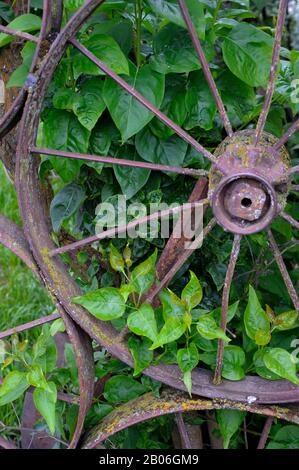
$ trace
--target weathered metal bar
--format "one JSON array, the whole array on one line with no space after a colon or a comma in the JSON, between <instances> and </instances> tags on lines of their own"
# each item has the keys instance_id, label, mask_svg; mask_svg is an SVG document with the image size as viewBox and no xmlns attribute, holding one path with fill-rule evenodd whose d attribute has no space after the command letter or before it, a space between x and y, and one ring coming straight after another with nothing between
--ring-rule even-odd
<instances>
[{"instance_id":1,"label":"weathered metal bar","mask_svg":"<svg viewBox=\"0 0 299 470\"><path fill-rule=\"evenodd\" d=\"M110 229L97 235L91 236L77 242L75 242L53 250L50 252L50 256L52 257L60 254L78 249L85 245L93 243L97 241L112 237L119 234L124 233L129 230L134 228L139 225L144 224L148 222L160 219L180 213L186 210L190 210L196 207L209 204L209 200L205 199L196 203L189 203L169 209L163 211L159 211L144 217L139 218L121 226Z\"/></svg>"},{"instance_id":2,"label":"weathered metal bar","mask_svg":"<svg viewBox=\"0 0 299 470\"><path fill-rule=\"evenodd\" d=\"M179 174L193 176L200 176L207 175L209 171L198 169L200 170L194 169L184 168L167 165L163 165L139 161L123 159L105 156L101 156L68 152L43 148L32 147L30 150L34 154L40 154L60 157L78 159L89 161L93 161L106 164L134 167L138 168L149 169L156 171L162 171L166 172Z\"/></svg>"},{"instance_id":3,"label":"weathered metal bar","mask_svg":"<svg viewBox=\"0 0 299 470\"><path fill-rule=\"evenodd\" d=\"M6 26L0 25L0 32L5 34L14 36L18 38L33 42L38 43L39 39L38 37L25 32L18 31L13 29Z\"/></svg>"},{"instance_id":4,"label":"weathered metal bar","mask_svg":"<svg viewBox=\"0 0 299 470\"><path fill-rule=\"evenodd\" d=\"M4 114L0 120L0 137L1 139L18 123L21 118L21 113L23 109L26 99L27 95L27 83L21 89L17 97L8 111ZM43 13L41 30L39 36L36 41L37 45L29 73L33 73L37 67L42 42L46 39L47 33L47 28L51 19L50 11L55 10L58 4L58 9L61 8L61 0L43 0ZM54 29L58 30L60 27L61 16L57 16L59 17L55 17L55 25L52 25Z\"/></svg>"},{"instance_id":5,"label":"weathered metal bar","mask_svg":"<svg viewBox=\"0 0 299 470\"><path fill-rule=\"evenodd\" d=\"M0 436L0 448L2 448L8 450L15 450L19 448L12 442L7 440Z\"/></svg>"},{"instance_id":6,"label":"weathered metal bar","mask_svg":"<svg viewBox=\"0 0 299 470\"><path fill-rule=\"evenodd\" d=\"M186 4L184 0L178 0L182 15L184 19L192 41L200 62L202 67L202 70L215 101L217 107L224 124L225 129L228 134L231 138L233 134L233 130L228 116L221 97L214 79L212 74L203 49L199 40L195 29L189 12Z\"/></svg>"},{"instance_id":7,"label":"weathered metal bar","mask_svg":"<svg viewBox=\"0 0 299 470\"><path fill-rule=\"evenodd\" d=\"M83 449L91 449L96 447L110 437L118 432L131 426L162 415L197 410L232 409L239 410L266 416L275 417L286 420L295 424L299 424L299 413L298 408L290 409L285 407L271 406L264 406L256 404L246 404L235 401L216 399L210 400L192 397L177 391L169 390L164 390L160 397L155 397L152 393L144 395L138 398L118 407L108 415L97 425L86 434L82 443ZM138 410L138 412L131 411Z\"/></svg>"},{"instance_id":8,"label":"weathered metal bar","mask_svg":"<svg viewBox=\"0 0 299 470\"><path fill-rule=\"evenodd\" d=\"M274 419L275 418L271 416L267 417L267 418L258 444L257 449L264 449L270 432Z\"/></svg>"},{"instance_id":9,"label":"weathered metal bar","mask_svg":"<svg viewBox=\"0 0 299 470\"><path fill-rule=\"evenodd\" d=\"M270 108L275 87L275 84L278 70L283 30L284 25L287 11L288 4L288 0L280 0L276 30L274 43L272 60L269 79L264 102L263 108L260 115L257 125L255 133L255 145L257 145L260 139L264 129L269 112Z\"/></svg>"},{"instance_id":10,"label":"weathered metal bar","mask_svg":"<svg viewBox=\"0 0 299 470\"><path fill-rule=\"evenodd\" d=\"M229 304L229 299L231 286L235 270L236 265L240 250L240 245L242 237L239 235L235 235L228 268L226 274L222 297L221 318L220 327L225 333L227 325L227 316ZM221 382L221 378L223 362L224 346L224 342L221 338L218 342L218 346L214 382L218 386Z\"/></svg>"},{"instance_id":11,"label":"weathered metal bar","mask_svg":"<svg viewBox=\"0 0 299 470\"><path fill-rule=\"evenodd\" d=\"M297 165L292 167L291 167L288 172L289 175L292 175L299 172L299 165Z\"/></svg>"},{"instance_id":12,"label":"weathered metal bar","mask_svg":"<svg viewBox=\"0 0 299 470\"><path fill-rule=\"evenodd\" d=\"M283 145L285 145L292 135L298 131L299 129L299 119L297 119L293 124L287 131L277 142L273 147L274 150L276 151L280 149Z\"/></svg>"},{"instance_id":13,"label":"weathered metal bar","mask_svg":"<svg viewBox=\"0 0 299 470\"><path fill-rule=\"evenodd\" d=\"M183 449L192 449L190 438L187 431L186 426L184 422L183 413L179 412L181 413L177 413L175 419L178 430L180 437Z\"/></svg>"},{"instance_id":14,"label":"weathered metal bar","mask_svg":"<svg viewBox=\"0 0 299 470\"><path fill-rule=\"evenodd\" d=\"M271 230L269 228L267 232L269 241L271 247L276 261L291 299L299 316L299 299L296 291L287 269L282 256L280 252Z\"/></svg>"},{"instance_id":15,"label":"weathered metal bar","mask_svg":"<svg viewBox=\"0 0 299 470\"><path fill-rule=\"evenodd\" d=\"M1 339L5 338L14 334L17 334L22 332L44 324L47 323L51 322L61 317L58 313L53 313L53 314L43 317L40 318L24 324L14 327L2 332L0 332L0 339Z\"/></svg>"},{"instance_id":16,"label":"weathered metal bar","mask_svg":"<svg viewBox=\"0 0 299 470\"><path fill-rule=\"evenodd\" d=\"M138 101L162 121L166 125L169 127L186 142L192 146L196 150L212 162L216 162L216 157L200 144L189 134L176 124L135 89L128 84L128 83L115 73L103 62L99 59L75 39L71 39L70 43L102 70L106 75L110 77Z\"/></svg>"},{"instance_id":17,"label":"weathered metal bar","mask_svg":"<svg viewBox=\"0 0 299 470\"><path fill-rule=\"evenodd\" d=\"M284 212L280 213L280 215L283 218L292 225L295 229L299 230L299 222L294 219L293 217L288 214Z\"/></svg>"}]
</instances>

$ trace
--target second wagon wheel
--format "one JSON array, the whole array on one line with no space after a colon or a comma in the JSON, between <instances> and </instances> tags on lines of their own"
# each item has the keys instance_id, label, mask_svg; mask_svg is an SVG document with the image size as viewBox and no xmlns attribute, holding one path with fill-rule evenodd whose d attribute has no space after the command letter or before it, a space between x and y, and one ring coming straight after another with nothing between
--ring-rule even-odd
<instances>
[{"instance_id":1,"label":"second wagon wheel","mask_svg":"<svg viewBox=\"0 0 299 470\"><path fill-rule=\"evenodd\" d=\"M256 129L234 132L184 1L179 0L178 4L188 29L205 77L222 119L227 136L214 154L205 148L193 137L175 123L91 52L76 37L82 26L104 1L98 0L89 0L75 13L53 44L34 79L22 120L17 155L17 178L18 194L25 233L36 261L42 273L49 290L68 313L92 338L116 357L129 365L134 364L126 342L126 330L120 335L109 322L99 321L71 300L80 294L80 289L70 274L60 255L83 247L114 234L114 230L60 247L54 243L49 230L48 212L44 202L39 177L40 155L79 160L138 167L155 171L171 172L199 178L191 200L196 205L210 206L213 216L203 231L206 237L216 224L232 234L234 240L223 289L220 327L226 331L230 289L242 239L247 235L265 231L276 261L295 309L299 314L299 299L269 225L277 216L281 217L298 229L298 222L284 211L291 187L292 177L299 167L290 168L290 158L284 145L298 128L298 121L279 139L265 132L264 128L271 104L279 61L282 33L287 7L287 0L281 0L274 44L271 70L263 107ZM82 55L82 60L86 58L148 110L212 164L210 171L98 156L39 147L36 142L39 123L44 99L53 74L65 52L71 46L72 53L79 51ZM221 380L224 349L224 342L219 340L215 376L207 370L198 368L193 371L193 394L206 397L230 399L249 403L253 398L255 403L282 403L298 401L298 387L285 380L270 382L260 377L248 376L242 381ZM153 302L160 290L168 284L193 251L179 248L172 260L170 246L174 245L171 237L160 258L157 276L159 281L147 296L147 302ZM153 378L180 390L186 390L178 366L161 364L149 367L143 372ZM208 179L208 194L206 194L206 183ZM159 218L162 214L156 214L152 218ZM119 232L128 227L118 227ZM133 225L141 222L137 220Z\"/></svg>"}]
</instances>

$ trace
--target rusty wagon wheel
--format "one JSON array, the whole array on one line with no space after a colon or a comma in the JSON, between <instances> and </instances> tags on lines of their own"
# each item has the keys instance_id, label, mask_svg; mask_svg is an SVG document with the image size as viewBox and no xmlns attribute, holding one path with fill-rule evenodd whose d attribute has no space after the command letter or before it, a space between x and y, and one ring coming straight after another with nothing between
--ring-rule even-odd
<instances>
[{"instance_id":1,"label":"rusty wagon wheel","mask_svg":"<svg viewBox=\"0 0 299 470\"><path fill-rule=\"evenodd\" d=\"M299 314L299 299L269 225L275 217L281 216L295 228L299 228L299 223L284 212L292 177L299 169L290 165L289 155L284 145L299 128L299 120L279 139L263 131L272 100L278 66L282 34L287 7L287 0L281 0L278 18L271 70L263 108L255 130L234 133L193 25L184 0L178 0L181 10L207 81L214 98L228 136L214 154L210 152L118 76L74 38L82 25L104 0L88 0L72 18L55 40L37 72L31 78L31 87L22 119L18 145L16 181L25 234L34 258L45 284L55 300L63 309L86 333L114 356L132 366L132 359L125 340L126 330L120 336L110 323L97 320L82 308L72 303L72 298L80 294L80 289L71 277L59 254L78 249L93 242L127 229L123 227L61 247L55 246L49 234L49 225L42 188L38 179L39 155L49 155L121 165L134 166L200 177L190 198L191 203L211 206L214 216L204 230L204 237L217 224L234 235L234 240L222 296L221 328L226 331L227 315L230 289L243 235L266 231L271 248L295 308ZM77 49L183 139L212 163L210 172L110 158L40 148L36 146L37 130L44 97L52 76L68 45ZM193 394L215 400L229 400L230 407L232 402L247 403L249 410L254 397L253 413L263 404L295 403L299 400L298 387L282 379L273 383L258 377L250 376L239 382L221 381L224 343L219 340L215 377L207 369L194 369L193 378ZM170 238L160 259L157 270L157 283L145 299L152 303L161 289L167 285L192 252ZM176 389L185 390L178 367L166 365L149 366L144 373ZM158 219L162 214L154 214ZM140 220L133 223L138 225Z\"/></svg>"},{"instance_id":2,"label":"rusty wagon wheel","mask_svg":"<svg viewBox=\"0 0 299 470\"><path fill-rule=\"evenodd\" d=\"M31 75L35 73L46 51L60 30L62 17L62 0L56 0L52 1L48 0L43 0L43 12L41 29L38 37L29 33L17 31L13 29L0 25L0 32L16 37L16 38L35 43L36 47L33 59L27 79L24 85L19 92L16 99L0 120L0 137L1 139L12 129L16 126L21 119L27 96L31 83L30 79Z\"/></svg>"}]
</instances>

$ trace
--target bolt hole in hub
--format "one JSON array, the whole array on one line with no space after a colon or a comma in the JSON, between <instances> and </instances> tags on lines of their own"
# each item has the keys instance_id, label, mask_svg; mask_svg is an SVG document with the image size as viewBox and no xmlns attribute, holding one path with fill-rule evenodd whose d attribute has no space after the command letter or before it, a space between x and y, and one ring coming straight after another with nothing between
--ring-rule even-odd
<instances>
[{"instance_id":1,"label":"bolt hole in hub","mask_svg":"<svg viewBox=\"0 0 299 470\"><path fill-rule=\"evenodd\" d=\"M285 206L289 188L286 176L289 165L289 155L284 147L280 152L273 152L272 148L277 139L271 135L265 132L258 146L253 145L254 131L242 131L235 134L232 138L228 138L220 145L215 154L218 158L217 163L211 168L209 195L211 199L214 214L219 224L226 230L235 234L253 234L266 228Z\"/></svg>"}]
</instances>

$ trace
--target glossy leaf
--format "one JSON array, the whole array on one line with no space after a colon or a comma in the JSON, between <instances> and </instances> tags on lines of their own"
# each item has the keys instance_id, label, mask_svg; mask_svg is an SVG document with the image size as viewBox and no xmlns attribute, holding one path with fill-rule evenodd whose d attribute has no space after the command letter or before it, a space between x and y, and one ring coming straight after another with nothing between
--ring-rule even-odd
<instances>
[{"instance_id":1,"label":"glossy leaf","mask_svg":"<svg viewBox=\"0 0 299 470\"><path fill-rule=\"evenodd\" d=\"M112 403L121 403L129 401L143 394L147 389L139 382L131 377L124 375L116 375L108 380L105 384L104 392L104 396L106 400Z\"/></svg>"},{"instance_id":2,"label":"glossy leaf","mask_svg":"<svg viewBox=\"0 0 299 470\"><path fill-rule=\"evenodd\" d=\"M56 386L54 382L48 382L48 390L37 388L34 391L33 395L34 403L39 413L43 416L46 421L52 436L55 432L55 418L57 395L57 391Z\"/></svg>"},{"instance_id":3,"label":"glossy leaf","mask_svg":"<svg viewBox=\"0 0 299 470\"><path fill-rule=\"evenodd\" d=\"M186 325L179 319L174 317L172 318L168 318L159 333L154 343L150 349L153 350L165 344L170 343L179 339L184 333L186 329Z\"/></svg>"},{"instance_id":4,"label":"glossy leaf","mask_svg":"<svg viewBox=\"0 0 299 470\"><path fill-rule=\"evenodd\" d=\"M186 304L189 309L190 310L191 310L197 306L201 302L203 295L203 293L201 285L196 275L191 271L190 272L190 279L188 283L184 288L182 292L181 297L182 301Z\"/></svg>"},{"instance_id":5,"label":"glossy leaf","mask_svg":"<svg viewBox=\"0 0 299 470\"><path fill-rule=\"evenodd\" d=\"M190 73L188 85L188 90L186 96L187 118L183 126L188 130L192 129L197 126L198 126L206 130L212 129L214 120L216 113L216 104L202 71Z\"/></svg>"},{"instance_id":6,"label":"glossy leaf","mask_svg":"<svg viewBox=\"0 0 299 470\"><path fill-rule=\"evenodd\" d=\"M83 41L83 45L100 60L102 61L117 74L129 74L129 67L128 62L117 42L110 36L102 34L95 34L85 41ZM87 58L80 53L77 52L73 60L73 66L75 78L78 78L81 74L92 75L104 75L104 72Z\"/></svg>"},{"instance_id":7,"label":"glossy leaf","mask_svg":"<svg viewBox=\"0 0 299 470\"><path fill-rule=\"evenodd\" d=\"M114 165L114 173L117 180L122 190L122 193L126 196L127 200L131 199L147 182L149 178L151 171L147 169L137 168L133 166L122 166ZM125 159L129 159L135 161L139 161L141 160L133 146L127 146L119 150L119 151L116 155L117 158Z\"/></svg>"},{"instance_id":8,"label":"glossy leaf","mask_svg":"<svg viewBox=\"0 0 299 470\"><path fill-rule=\"evenodd\" d=\"M217 421L219 425L220 431L223 438L223 447L228 450L231 439L238 430L242 423L245 417L246 413L236 410L217 410L216 413Z\"/></svg>"},{"instance_id":9,"label":"glossy leaf","mask_svg":"<svg viewBox=\"0 0 299 470\"><path fill-rule=\"evenodd\" d=\"M8 373L5 377L3 383L0 387L0 406L3 406L7 404L12 402L21 396L30 386L28 382L26 377L26 373L16 370Z\"/></svg>"},{"instance_id":10,"label":"glossy leaf","mask_svg":"<svg viewBox=\"0 0 299 470\"><path fill-rule=\"evenodd\" d=\"M148 339L141 340L135 337L131 337L128 341L128 346L133 358L134 362L134 376L139 375L144 369L150 365L153 360L153 351L149 350L151 343Z\"/></svg>"},{"instance_id":11,"label":"glossy leaf","mask_svg":"<svg viewBox=\"0 0 299 470\"><path fill-rule=\"evenodd\" d=\"M107 77L105 81L103 92L103 97L113 120L115 124L121 133L122 139L124 142L136 134L150 122L154 115L131 95L123 89L113 80ZM164 95L165 79L163 75L155 71L148 65L138 69L132 64L130 67L130 76L126 78L126 82L140 93L154 105L159 108L162 102Z\"/></svg>"},{"instance_id":12,"label":"glossy leaf","mask_svg":"<svg viewBox=\"0 0 299 470\"><path fill-rule=\"evenodd\" d=\"M252 25L247 23L239 23L224 40L222 47L224 60L231 72L248 85L266 87L269 77L272 56L273 40L269 35Z\"/></svg>"},{"instance_id":13,"label":"glossy leaf","mask_svg":"<svg viewBox=\"0 0 299 470\"><path fill-rule=\"evenodd\" d=\"M271 372L273 372L279 376L288 380L292 382L297 385L299 385L299 379L296 374L296 366L291 354L287 351L281 348L269 348L269 350L264 354L263 359L266 366Z\"/></svg>"},{"instance_id":14,"label":"glossy leaf","mask_svg":"<svg viewBox=\"0 0 299 470\"><path fill-rule=\"evenodd\" d=\"M206 314L200 316L198 321L196 325L198 331L200 335L207 339L222 339L226 342L229 342L230 340L221 328L219 328L211 314Z\"/></svg>"},{"instance_id":15,"label":"glossy leaf","mask_svg":"<svg viewBox=\"0 0 299 470\"><path fill-rule=\"evenodd\" d=\"M124 260L122 255L121 254L113 244L111 241L109 247L110 248L109 259L110 264L113 270L119 272L123 272L124 270Z\"/></svg>"},{"instance_id":16,"label":"glossy leaf","mask_svg":"<svg viewBox=\"0 0 299 470\"><path fill-rule=\"evenodd\" d=\"M150 304L143 304L138 310L133 312L128 316L127 323L128 327L131 331L137 335L146 337L147 338L154 342L157 337L157 327L155 315L153 308Z\"/></svg>"},{"instance_id":17,"label":"glossy leaf","mask_svg":"<svg viewBox=\"0 0 299 470\"><path fill-rule=\"evenodd\" d=\"M107 287L86 294L82 296L73 298L73 303L80 305L87 309L92 315L101 320L107 321L119 318L124 314L126 306L123 296L120 293L117 288L111 287Z\"/></svg>"},{"instance_id":18,"label":"glossy leaf","mask_svg":"<svg viewBox=\"0 0 299 470\"><path fill-rule=\"evenodd\" d=\"M52 201L50 207L50 213L53 229L55 232L59 232L63 222L76 213L83 203L86 197L84 188L80 185L74 182L67 184L59 193L58 192Z\"/></svg>"},{"instance_id":19,"label":"glossy leaf","mask_svg":"<svg viewBox=\"0 0 299 470\"><path fill-rule=\"evenodd\" d=\"M56 150L63 150L78 153L87 153L89 142L90 132L81 125L76 117L72 113L61 110L51 109L47 114L44 120L44 145L48 148ZM50 160L54 168L65 182L69 182L75 178L78 175L80 168L84 162L80 160L71 159L59 157L50 157Z\"/></svg>"},{"instance_id":20,"label":"glossy leaf","mask_svg":"<svg viewBox=\"0 0 299 470\"><path fill-rule=\"evenodd\" d=\"M153 254L143 262L133 269L131 276L131 281L134 288L137 293L141 295L148 291L153 284L155 279L155 268L157 256L157 249Z\"/></svg>"},{"instance_id":21,"label":"glossy leaf","mask_svg":"<svg viewBox=\"0 0 299 470\"><path fill-rule=\"evenodd\" d=\"M249 297L247 306L244 315L244 323L246 332L249 337L250 338L255 341L257 333L262 331L267 335L270 331L270 323L268 317L266 313L261 306L255 291L253 287L249 285Z\"/></svg>"},{"instance_id":22,"label":"glossy leaf","mask_svg":"<svg viewBox=\"0 0 299 470\"><path fill-rule=\"evenodd\" d=\"M41 26L41 18L38 16L30 13L18 16L7 25L11 29L22 32L29 32L31 33L40 30ZM16 39L12 36L4 33L0 33L0 47L5 46Z\"/></svg>"},{"instance_id":23,"label":"glossy leaf","mask_svg":"<svg viewBox=\"0 0 299 470\"><path fill-rule=\"evenodd\" d=\"M169 289L162 289L159 294L159 298L162 304L163 317L165 321L169 318L178 318L182 319L186 310L185 306L179 297L173 292Z\"/></svg>"},{"instance_id":24,"label":"glossy leaf","mask_svg":"<svg viewBox=\"0 0 299 470\"><path fill-rule=\"evenodd\" d=\"M180 368L183 373L190 371L192 371L197 365L199 361L199 354L196 346L193 342L188 346L190 347L179 349L177 352L177 361Z\"/></svg>"}]
</instances>

